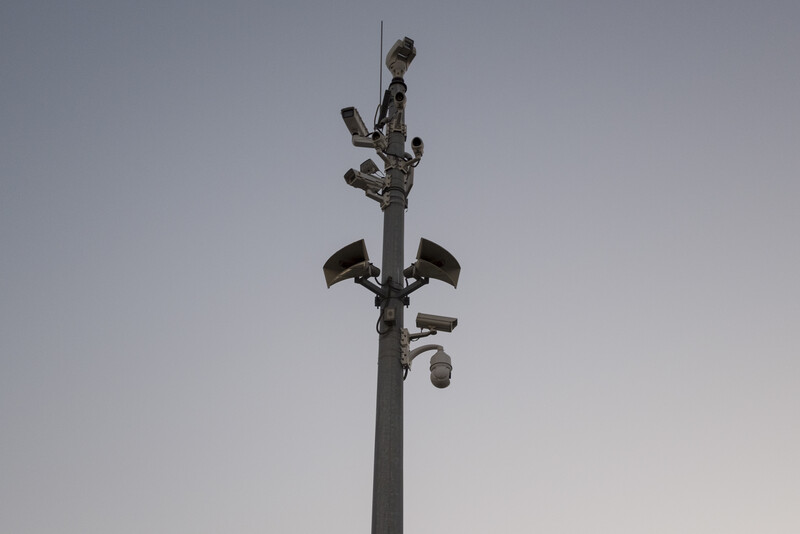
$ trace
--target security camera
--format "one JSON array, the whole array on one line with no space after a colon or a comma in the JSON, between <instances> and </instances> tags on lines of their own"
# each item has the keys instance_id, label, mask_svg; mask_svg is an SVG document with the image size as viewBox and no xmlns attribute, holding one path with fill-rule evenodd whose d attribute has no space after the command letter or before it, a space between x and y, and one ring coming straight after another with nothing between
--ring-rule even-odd
<instances>
[{"instance_id":1,"label":"security camera","mask_svg":"<svg viewBox=\"0 0 800 534\"><path fill-rule=\"evenodd\" d=\"M351 141L354 146L366 148L374 148L380 150L385 150L388 146L388 141L382 132L378 131L375 131L366 136L358 135L352 135Z\"/></svg>"},{"instance_id":2,"label":"security camera","mask_svg":"<svg viewBox=\"0 0 800 534\"><path fill-rule=\"evenodd\" d=\"M406 102L406 97L404 91L397 91L394 95L394 103L396 110L400 110L404 109Z\"/></svg>"},{"instance_id":3,"label":"security camera","mask_svg":"<svg viewBox=\"0 0 800 534\"><path fill-rule=\"evenodd\" d=\"M457 325L457 318L420 313L418 313L416 320L416 324L418 328L426 329L445 332L451 332Z\"/></svg>"},{"instance_id":4,"label":"security camera","mask_svg":"<svg viewBox=\"0 0 800 534\"><path fill-rule=\"evenodd\" d=\"M424 352L435 350L435 354L430 358L431 383L438 388L444 388L448 386L450 382L452 371L452 364L450 356L444 352L442 345L426 345L413 350L409 352L407 343L414 340L408 338L407 330L404 331L407 337L405 346L402 346L403 353L401 358L401 362L404 369L410 370L413 359Z\"/></svg>"},{"instance_id":5,"label":"security camera","mask_svg":"<svg viewBox=\"0 0 800 534\"><path fill-rule=\"evenodd\" d=\"M360 168L360 172L367 174L373 174L379 171L377 164L371 159L368 159L361 163Z\"/></svg>"},{"instance_id":6,"label":"security camera","mask_svg":"<svg viewBox=\"0 0 800 534\"><path fill-rule=\"evenodd\" d=\"M412 150L416 158L421 158L423 154L424 150L424 143L420 137L414 137L411 142Z\"/></svg>"},{"instance_id":7,"label":"security camera","mask_svg":"<svg viewBox=\"0 0 800 534\"><path fill-rule=\"evenodd\" d=\"M378 131L374 131L370 136L372 142L371 146L379 150L385 150L388 146L388 140L382 132Z\"/></svg>"},{"instance_id":8,"label":"security camera","mask_svg":"<svg viewBox=\"0 0 800 534\"><path fill-rule=\"evenodd\" d=\"M442 350L438 350L431 358L430 363L430 369L431 373L430 378L433 385L438 388L446 388L450 383L452 372L452 365L450 356Z\"/></svg>"},{"instance_id":9,"label":"security camera","mask_svg":"<svg viewBox=\"0 0 800 534\"><path fill-rule=\"evenodd\" d=\"M349 131L352 136L367 137L369 136L369 132L366 127L359 113L355 107L342 108L341 113L342 117Z\"/></svg>"},{"instance_id":10,"label":"security camera","mask_svg":"<svg viewBox=\"0 0 800 534\"><path fill-rule=\"evenodd\" d=\"M368 148L372 148L374 145L374 143L370 137L354 135L352 137L352 144L357 147Z\"/></svg>"},{"instance_id":11,"label":"security camera","mask_svg":"<svg viewBox=\"0 0 800 534\"><path fill-rule=\"evenodd\" d=\"M396 77L402 78L416 54L416 50L412 39L406 37L402 40L398 40L389 51L386 58L386 65L390 72Z\"/></svg>"},{"instance_id":12,"label":"security camera","mask_svg":"<svg viewBox=\"0 0 800 534\"><path fill-rule=\"evenodd\" d=\"M351 168L345 173L344 178L347 183L352 186L370 192L368 191L376 192L385 187L385 179L373 175L358 171Z\"/></svg>"}]
</instances>

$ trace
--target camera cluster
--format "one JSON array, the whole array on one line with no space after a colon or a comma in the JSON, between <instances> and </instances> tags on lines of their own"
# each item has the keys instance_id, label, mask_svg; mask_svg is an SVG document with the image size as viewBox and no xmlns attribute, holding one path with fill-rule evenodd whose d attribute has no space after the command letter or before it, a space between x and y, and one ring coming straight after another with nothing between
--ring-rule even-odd
<instances>
[{"instance_id":1,"label":"camera cluster","mask_svg":"<svg viewBox=\"0 0 800 534\"><path fill-rule=\"evenodd\" d=\"M424 142L419 136L411 139L411 154L405 152L407 129L405 122L406 92L407 88L403 78L416 53L413 40L406 37L394 43L386 58L386 65L394 77L385 92L381 103L376 111L372 129L368 128L357 109L351 106L341 109L341 117L351 137L352 144L357 147L374 149L385 165L383 172L371 158L363 161L358 169L352 168L345 172L344 179L348 185L364 191L367 197L379 202L382 210L394 206L387 214L407 206L408 195L413 185L414 170L424 155ZM359 240L344 247L331 256L323 267L328 287L344 279L353 279L376 295L376 306L382 309L378 323L378 334L384 335L396 328L403 311L393 299L399 299L402 305L409 306L409 294L428 283L431 278L440 280L456 287L460 271L460 263L446 250L434 242L421 238L416 261L402 271L402 277L407 280L404 286L390 276L380 284L376 278L381 271L369 261L364 240ZM405 328L400 329L401 361L405 378L414 358L423 352L435 351L430 361L431 381L438 389L449 386L452 370L451 359L440 345L427 345L411 350L410 343L420 338L443 332L451 332L457 325L456 318L419 313L416 326L422 330L418 333L411 333ZM391 267L384 265L388 273L399 273L397 257L390 262ZM380 329L381 321L387 330Z\"/></svg>"}]
</instances>

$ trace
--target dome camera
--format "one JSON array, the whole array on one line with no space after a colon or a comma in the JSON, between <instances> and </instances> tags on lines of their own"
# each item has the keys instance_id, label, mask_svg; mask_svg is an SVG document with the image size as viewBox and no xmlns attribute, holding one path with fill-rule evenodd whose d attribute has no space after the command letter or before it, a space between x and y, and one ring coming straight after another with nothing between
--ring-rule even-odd
<instances>
[{"instance_id":1,"label":"dome camera","mask_svg":"<svg viewBox=\"0 0 800 534\"><path fill-rule=\"evenodd\" d=\"M430 362L431 380L432 384L438 388L446 388L450 383L452 368L451 357L442 350L438 350L431 358Z\"/></svg>"}]
</instances>

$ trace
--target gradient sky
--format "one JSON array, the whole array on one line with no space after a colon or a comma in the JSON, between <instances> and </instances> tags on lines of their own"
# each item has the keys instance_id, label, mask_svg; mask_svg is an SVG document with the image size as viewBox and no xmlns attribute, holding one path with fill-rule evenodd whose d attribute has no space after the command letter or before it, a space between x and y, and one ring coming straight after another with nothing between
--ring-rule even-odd
<instances>
[{"instance_id":1,"label":"gradient sky","mask_svg":"<svg viewBox=\"0 0 800 534\"><path fill-rule=\"evenodd\" d=\"M526 2L11 1L0 8L0 532L17 534L356 533L370 529L377 342L373 296L355 283L325 287L321 266L333 251L362 237L379 264L382 218L378 205L344 183L343 173L375 154L352 146L338 112L354 104L369 121L379 99L380 21L384 21L385 49L405 34L415 40L418 54L407 74L409 134L426 140L406 218L406 254L410 264L421 236L443 245L459 259L463 269L458 289L436 282L413 294L406 323L419 311L459 317L459 328L436 338L453 358L453 384L443 391L431 387L424 363L414 367L405 384L405 530L410 533L795 534L800 529L800 4L795 1Z\"/></svg>"}]
</instances>

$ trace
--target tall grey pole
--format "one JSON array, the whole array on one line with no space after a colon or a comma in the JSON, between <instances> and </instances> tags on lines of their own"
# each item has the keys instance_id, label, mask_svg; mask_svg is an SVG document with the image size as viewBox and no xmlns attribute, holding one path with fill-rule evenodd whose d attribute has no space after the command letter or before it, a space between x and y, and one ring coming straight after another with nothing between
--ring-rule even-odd
<instances>
[{"instance_id":1,"label":"tall grey pole","mask_svg":"<svg viewBox=\"0 0 800 534\"><path fill-rule=\"evenodd\" d=\"M383 193L388 193L388 204L384 210L382 273L382 287L388 297L381 302L381 315L385 318L388 310L394 310L395 322L390 326L384 325L379 338L376 420L372 517L372 534L403 534L403 370L401 362L401 334L403 327L403 301L399 294L403 287L404 237L404 215L407 201L406 188L407 172L399 164L405 155L405 124L403 112L406 86L402 78L395 77L389 87L396 115L388 135L386 174L391 181Z\"/></svg>"},{"instance_id":2,"label":"tall grey pole","mask_svg":"<svg viewBox=\"0 0 800 534\"><path fill-rule=\"evenodd\" d=\"M347 184L364 191L367 197L380 203L384 216L382 270L370 263L363 239L349 244L332 255L324 264L323 270L328 287L347 279L353 279L376 295L376 306L380 308L375 442L372 517L372 534L403 534L403 381L413 359L423 352L435 350L430 366L432 385L444 389L450 382L452 368L451 359L440 345L426 345L410 351L409 343L441 331L450 332L457 324L457 318L418 313L416 322L420 333L411 333L404 327L403 312L409 301L408 296L434 278L456 287L460 271L459 263L445 248L421 238L416 261L404 270L404 218L408 194L413 185L413 173L422 156L424 148L421 137L411 139L412 156L405 151L407 128L405 122L406 86L403 75L416 54L413 40L407 37L396 42L387 55L386 65L394 76L380 106L374 131L370 132L355 107L342 108L341 113L355 146L374 149L385 163L382 176L373 160L364 161L358 170L351 168L343 175ZM380 285L370 280L381 273ZM406 286L408 279L415 280Z\"/></svg>"}]
</instances>

